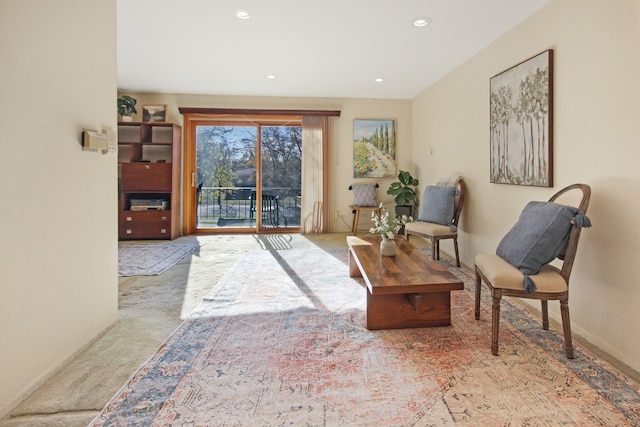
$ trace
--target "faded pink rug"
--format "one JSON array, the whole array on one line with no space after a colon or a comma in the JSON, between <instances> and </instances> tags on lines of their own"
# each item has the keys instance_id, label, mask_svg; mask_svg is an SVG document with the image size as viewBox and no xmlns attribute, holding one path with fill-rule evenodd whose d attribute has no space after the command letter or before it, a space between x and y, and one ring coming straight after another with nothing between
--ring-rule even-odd
<instances>
[{"instance_id":1,"label":"faded pink rug","mask_svg":"<svg viewBox=\"0 0 640 427\"><path fill-rule=\"evenodd\" d=\"M562 336L556 331L543 331L538 320L503 300L499 358L490 354L490 310L484 303L481 321L473 319L472 276L449 265L449 269L464 280L467 290L452 292L452 327L373 331L365 329L365 287L348 277L345 252L327 252L317 249L250 252L244 256L193 314L115 396L90 426L338 426L434 426L457 425L482 426L563 426L640 426L640 387L577 344L575 360L564 357Z\"/></svg>"}]
</instances>

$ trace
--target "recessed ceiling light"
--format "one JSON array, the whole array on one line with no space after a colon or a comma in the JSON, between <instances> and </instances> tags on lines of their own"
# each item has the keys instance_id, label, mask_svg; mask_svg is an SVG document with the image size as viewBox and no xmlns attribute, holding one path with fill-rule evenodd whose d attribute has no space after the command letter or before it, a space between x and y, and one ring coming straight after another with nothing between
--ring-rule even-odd
<instances>
[{"instance_id":1,"label":"recessed ceiling light","mask_svg":"<svg viewBox=\"0 0 640 427\"><path fill-rule=\"evenodd\" d=\"M384 78L380 77L376 78L373 80L378 83L380 83L384 81Z\"/></svg>"},{"instance_id":2,"label":"recessed ceiling light","mask_svg":"<svg viewBox=\"0 0 640 427\"><path fill-rule=\"evenodd\" d=\"M234 10L234 16L235 16L240 19L249 19L250 17L250 16L249 12L243 9L238 9Z\"/></svg>"},{"instance_id":3,"label":"recessed ceiling light","mask_svg":"<svg viewBox=\"0 0 640 427\"><path fill-rule=\"evenodd\" d=\"M424 27L428 25L432 22L431 18L425 17L423 18L421 18L414 20L413 25L417 27Z\"/></svg>"},{"instance_id":4,"label":"recessed ceiling light","mask_svg":"<svg viewBox=\"0 0 640 427\"><path fill-rule=\"evenodd\" d=\"M265 77L268 79L274 80L278 77L272 74L270 74Z\"/></svg>"}]
</instances>

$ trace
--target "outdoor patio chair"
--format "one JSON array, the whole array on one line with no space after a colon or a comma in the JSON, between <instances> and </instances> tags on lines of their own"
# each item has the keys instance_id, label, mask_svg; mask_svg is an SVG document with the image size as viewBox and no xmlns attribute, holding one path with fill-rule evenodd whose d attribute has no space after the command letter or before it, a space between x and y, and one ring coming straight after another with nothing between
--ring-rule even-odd
<instances>
[{"instance_id":1,"label":"outdoor patio chair","mask_svg":"<svg viewBox=\"0 0 640 427\"><path fill-rule=\"evenodd\" d=\"M262 194L261 201L261 217L262 225L266 227L280 227L281 215L278 197L270 194ZM256 193L252 192L250 200L250 215L251 219L255 218L255 213L257 208L256 199Z\"/></svg>"}]
</instances>

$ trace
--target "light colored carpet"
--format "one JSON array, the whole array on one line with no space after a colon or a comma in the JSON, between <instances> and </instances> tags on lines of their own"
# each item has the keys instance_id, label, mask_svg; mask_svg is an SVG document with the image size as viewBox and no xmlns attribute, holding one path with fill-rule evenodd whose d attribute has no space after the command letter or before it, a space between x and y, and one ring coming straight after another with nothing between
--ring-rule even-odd
<instances>
[{"instance_id":1,"label":"light colored carpet","mask_svg":"<svg viewBox=\"0 0 640 427\"><path fill-rule=\"evenodd\" d=\"M333 234L304 237L300 235L235 235L227 234L212 236L183 236L173 242L197 242L200 247L160 275L119 277L119 321L65 364L51 377L0 420L0 427L84 427L96 417L110 399L142 364L152 356L163 342L200 303L241 256L248 251L259 250L283 250L302 249L320 246L328 248L346 248L345 235Z\"/></svg>"},{"instance_id":2,"label":"light colored carpet","mask_svg":"<svg viewBox=\"0 0 640 427\"><path fill-rule=\"evenodd\" d=\"M346 253L345 234L309 235L228 235L211 236L183 236L176 241L198 241L205 244L160 275L123 277L119 278L120 298L119 319L117 323L67 363L60 370L0 421L0 427L86 427L136 371L153 355L167 338L211 291L224 283L223 277L245 253L257 250L293 251L320 248ZM619 395L605 384L602 388L608 399ZM489 345L490 336L486 335L486 345L479 354L490 354ZM584 375L600 378L600 371L585 370ZM638 373L629 370L622 365L616 365L633 377L639 379ZM413 243L421 247L428 247L428 242L412 238ZM542 332L538 323L534 322L531 331ZM488 313L483 313L483 322L488 321ZM435 406L444 409L442 400ZM536 425L533 419L528 425ZM608 376L602 376L605 382Z\"/></svg>"},{"instance_id":3,"label":"light colored carpet","mask_svg":"<svg viewBox=\"0 0 640 427\"><path fill-rule=\"evenodd\" d=\"M118 249L118 272L119 276L157 275L162 273L199 247L199 243L192 241L185 242L177 241L171 242L143 243L120 243Z\"/></svg>"},{"instance_id":4,"label":"light colored carpet","mask_svg":"<svg viewBox=\"0 0 640 427\"><path fill-rule=\"evenodd\" d=\"M386 426L419 425L633 425L639 424L640 387L577 344L575 360L564 357L562 336L553 331L541 331L540 322L504 300L500 357L490 355L490 308L484 302L482 321L474 320L473 310L472 276L449 265L449 269L465 281L466 290L452 292L452 327L370 331L365 328L365 287L348 277L345 251L326 251L316 248L290 251L256 251L245 253L208 297L114 397L91 426L161 425L166 426L201 425L213 426L320 425Z\"/></svg>"}]
</instances>

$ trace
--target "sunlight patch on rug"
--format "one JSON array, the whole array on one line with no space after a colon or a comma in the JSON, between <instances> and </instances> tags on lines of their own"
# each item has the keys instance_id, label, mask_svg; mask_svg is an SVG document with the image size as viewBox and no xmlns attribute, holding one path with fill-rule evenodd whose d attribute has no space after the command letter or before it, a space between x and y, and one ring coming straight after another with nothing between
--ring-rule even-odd
<instances>
[{"instance_id":1,"label":"sunlight patch on rug","mask_svg":"<svg viewBox=\"0 0 640 427\"><path fill-rule=\"evenodd\" d=\"M467 290L452 292L452 327L370 331L365 328L366 287L347 276L346 251L305 250L252 251L241 258L200 306L122 388L91 426L160 425L172 426L193 425L221 426L314 425L387 426L421 425L632 425L640 423L638 386L576 345L576 360L565 359L562 336L554 331L543 331L529 315L504 301L499 358L490 354L490 308L483 301L481 321L474 320L472 277L461 269L448 268L464 280Z\"/></svg>"},{"instance_id":2,"label":"sunlight patch on rug","mask_svg":"<svg viewBox=\"0 0 640 427\"><path fill-rule=\"evenodd\" d=\"M132 243L120 243L118 249L118 276L159 275L201 246L200 242L159 242L157 243L146 243L142 244Z\"/></svg>"}]
</instances>

